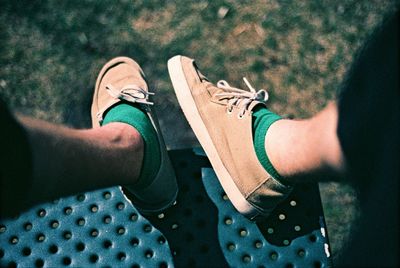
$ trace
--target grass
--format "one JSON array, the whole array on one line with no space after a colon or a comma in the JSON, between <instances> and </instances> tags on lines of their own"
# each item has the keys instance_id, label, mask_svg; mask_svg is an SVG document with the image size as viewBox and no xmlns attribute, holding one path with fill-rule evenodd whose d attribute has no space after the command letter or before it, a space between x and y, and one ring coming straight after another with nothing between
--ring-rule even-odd
<instances>
[{"instance_id":1,"label":"grass","mask_svg":"<svg viewBox=\"0 0 400 268\"><path fill-rule=\"evenodd\" d=\"M167 143L170 148L186 147L197 143L183 116L172 91L166 68L166 60L178 53L196 58L203 71L213 81L224 79L241 87L241 77L246 76L256 88L268 88L271 97L270 108L278 113L299 118L311 116L321 109L327 102L334 99L341 80L356 51L374 27L381 22L385 14L393 11L398 1L380 0L370 0L322 1L318 0L296 1L273 0L161 1L93 1L87 0L55 1L19 1L3 0L0 4L0 94L13 109L35 117L80 128L90 127L89 109L94 81L101 66L112 57L124 55L134 58L142 65L152 88L156 93L156 106ZM348 236L351 224L357 216L355 194L349 186L333 183L320 185L334 257L338 255Z\"/></svg>"}]
</instances>

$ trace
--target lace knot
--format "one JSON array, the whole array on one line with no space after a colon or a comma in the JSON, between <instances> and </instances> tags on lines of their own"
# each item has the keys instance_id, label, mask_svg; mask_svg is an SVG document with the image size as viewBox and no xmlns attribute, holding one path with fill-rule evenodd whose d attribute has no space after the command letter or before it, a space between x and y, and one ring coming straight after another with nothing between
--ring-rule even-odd
<instances>
[{"instance_id":1,"label":"lace knot","mask_svg":"<svg viewBox=\"0 0 400 268\"><path fill-rule=\"evenodd\" d=\"M242 117L253 101L257 101L262 103L266 103L269 97L268 93L265 89L255 90L245 77L243 79L246 85L250 91L245 90L233 87L231 87L227 81L223 80L218 81L217 87L224 90L224 92L214 95L220 99L228 99L228 112L232 111L234 105L241 107L239 115L240 119Z\"/></svg>"}]
</instances>

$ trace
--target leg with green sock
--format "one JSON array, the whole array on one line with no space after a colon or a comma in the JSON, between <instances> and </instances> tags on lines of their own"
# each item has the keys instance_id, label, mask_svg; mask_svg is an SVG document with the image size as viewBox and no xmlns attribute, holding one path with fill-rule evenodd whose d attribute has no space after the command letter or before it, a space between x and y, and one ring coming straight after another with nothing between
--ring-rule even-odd
<instances>
[{"instance_id":1,"label":"leg with green sock","mask_svg":"<svg viewBox=\"0 0 400 268\"><path fill-rule=\"evenodd\" d=\"M129 197L134 205L144 213L157 213L172 205L176 198L178 190L174 171L170 162L155 114L151 109L152 102L149 101L149 96L154 94L148 91L148 86L141 68L134 60L126 57L118 57L111 60L104 65L99 74L96 82L91 110L92 124L93 128L103 128L114 122L126 124L134 128L140 135L143 140L144 146L143 160L139 177L137 181L132 181L132 183L123 185L125 194Z\"/></svg>"},{"instance_id":2,"label":"leg with green sock","mask_svg":"<svg viewBox=\"0 0 400 268\"><path fill-rule=\"evenodd\" d=\"M161 161L160 148L156 132L150 120L143 110L139 109L139 105L121 103L111 108L106 114L102 123L103 126L113 122L125 123L135 128L141 136L144 142L144 153L142 165L138 183L134 186L139 188L144 185L150 180L156 176L160 166Z\"/></svg>"},{"instance_id":3,"label":"leg with green sock","mask_svg":"<svg viewBox=\"0 0 400 268\"><path fill-rule=\"evenodd\" d=\"M252 125L253 129L253 141L256 154L258 159L266 171L277 180L282 183L282 178L272 164L269 158L265 148L265 140L266 134L271 125L282 118L278 115L272 112L263 106L260 105L254 108L252 116L253 116L253 121Z\"/></svg>"},{"instance_id":4,"label":"leg with green sock","mask_svg":"<svg viewBox=\"0 0 400 268\"><path fill-rule=\"evenodd\" d=\"M267 92L263 89L257 90L244 78L248 90L232 87L224 79L213 84L202 74L194 60L184 56L178 55L169 60L168 67L172 83L179 102L183 111L199 141L206 153L217 176L225 192L237 210L248 218L253 219L270 215L271 211L291 193L291 183L314 180L329 179L332 173L341 175L343 158L336 133L337 117L336 105L332 105L313 118L306 120L284 120L264 107L268 98Z\"/></svg>"},{"instance_id":5,"label":"leg with green sock","mask_svg":"<svg viewBox=\"0 0 400 268\"><path fill-rule=\"evenodd\" d=\"M343 178L345 167L343 155L337 134L337 107L336 103L330 103L326 108L316 115L309 119L301 120L287 120L285 119L273 122L265 133L265 143L263 147L260 142L255 145L257 151L264 150L268 156L268 161L272 167L276 170L279 175L278 180L283 180L286 182L292 183L338 180Z\"/></svg>"}]
</instances>

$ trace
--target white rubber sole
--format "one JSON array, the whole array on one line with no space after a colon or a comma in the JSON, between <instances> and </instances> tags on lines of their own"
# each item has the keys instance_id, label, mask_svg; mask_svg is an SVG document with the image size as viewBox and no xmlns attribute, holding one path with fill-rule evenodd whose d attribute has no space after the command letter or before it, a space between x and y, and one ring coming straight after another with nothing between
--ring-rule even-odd
<instances>
[{"instance_id":1,"label":"white rubber sole","mask_svg":"<svg viewBox=\"0 0 400 268\"><path fill-rule=\"evenodd\" d=\"M208 157L217 176L225 192L237 210L246 217L251 219L260 214L260 212L251 204L247 201L235 184L233 179L224 165L209 135L206 127L203 122L191 93L190 89L183 71L181 60L182 56L177 55L172 58L168 61L168 71L179 103L185 116Z\"/></svg>"}]
</instances>

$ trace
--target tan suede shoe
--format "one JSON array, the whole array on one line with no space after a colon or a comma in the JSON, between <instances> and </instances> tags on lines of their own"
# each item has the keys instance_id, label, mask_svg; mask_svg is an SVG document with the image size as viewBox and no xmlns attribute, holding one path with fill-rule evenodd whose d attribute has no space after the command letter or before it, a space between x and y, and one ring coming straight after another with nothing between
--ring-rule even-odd
<instances>
[{"instance_id":1,"label":"tan suede shoe","mask_svg":"<svg viewBox=\"0 0 400 268\"><path fill-rule=\"evenodd\" d=\"M126 57L117 57L106 63L100 72L96 82L91 111L92 123L93 127L100 127L105 112L113 106L121 101L142 104L147 115L150 119L157 134L160 147L161 159L161 164L156 177L148 181L139 181L134 185L124 186L129 191L128 196L132 195L131 201L143 214L157 213L162 211L171 205L176 199L178 191L175 174L169 159L161 132L154 112L149 107L152 103L148 101L148 96L153 93L148 92L148 87L144 77L143 71L137 63L131 59Z\"/></svg>"},{"instance_id":2,"label":"tan suede shoe","mask_svg":"<svg viewBox=\"0 0 400 268\"><path fill-rule=\"evenodd\" d=\"M168 61L168 70L180 105L194 132L206 153L223 188L236 209L250 219L254 219L258 216L268 216L278 203L285 199L291 191L291 188L281 184L265 171L258 159L253 145L252 128L252 111L256 105L265 105L268 96L265 90L255 91L245 79L251 91L247 91L230 87L226 81L219 81L216 86L211 83L200 72L192 59L181 56L175 56Z\"/></svg>"}]
</instances>

